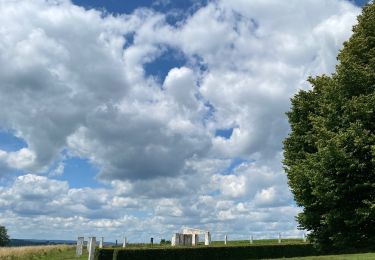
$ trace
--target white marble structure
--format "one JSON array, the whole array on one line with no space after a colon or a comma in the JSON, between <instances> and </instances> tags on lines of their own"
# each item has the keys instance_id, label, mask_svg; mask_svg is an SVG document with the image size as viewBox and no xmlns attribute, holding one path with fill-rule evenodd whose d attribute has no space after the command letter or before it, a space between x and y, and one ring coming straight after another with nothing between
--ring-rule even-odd
<instances>
[{"instance_id":1,"label":"white marble structure","mask_svg":"<svg viewBox=\"0 0 375 260\"><path fill-rule=\"evenodd\" d=\"M123 241L122 247L125 248L127 244L127 238L125 237L124 236Z\"/></svg>"},{"instance_id":2,"label":"white marble structure","mask_svg":"<svg viewBox=\"0 0 375 260\"><path fill-rule=\"evenodd\" d=\"M227 245L227 235L225 235L224 242L225 245Z\"/></svg>"},{"instance_id":3,"label":"white marble structure","mask_svg":"<svg viewBox=\"0 0 375 260\"><path fill-rule=\"evenodd\" d=\"M176 233L172 236L172 240L171 242L172 246L192 246L192 239L193 235L191 234L186 234Z\"/></svg>"},{"instance_id":4,"label":"white marble structure","mask_svg":"<svg viewBox=\"0 0 375 260\"><path fill-rule=\"evenodd\" d=\"M88 260L94 260L95 251L96 243L96 237L90 237L89 240L89 251Z\"/></svg>"},{"instance_id":5,"label":"white marble structure","mask_svg":"<svg viewBox=\"0 0 375 260\"><path fill-rule=\"evenodd\" d=\"M250 244L253 244L253 235L251 235L250 238Z\"/></svg>"},{"instance_id":6,"label":"white marble structure","mask_svg":"<svg viewBox=\"0 0 375 260\"><path fill-rule=\"evenodd\" d=\"M307 240L305 233L303 233L302 236L303 243L304 242L308 241Z\"/></svg>"},{"instance_id":7,"label":"white marble structure","mask_svg":"<svg viewBox=\"0 0 375 260\"><path fill-rule=\"evenodd\" d=\"M76 254L77 257L81 256L83 251L84 237L78 237L77 241Z\"/></svg>"},{"instance_id":8,"label":"white marble structure","mask_svg":"<svg viewBox=\"0 0 375 260\"><path fill-rule=\"evenodd\" d=\"M279 243L281 243L281 233L279 233L278 242Z\"/></svg>"},{"instance_id":9,"label":"white marble structure","mask_svg":"<svg viewBox=\"0 0 375 260\"><path fill-rule=\"evenodd\" d=\"M192 236L192 245L195 246L198 244L199 240L199 235L205 234L205 245L210 245L211 241L211 236L209 231L202 230L198 229L188 228L184 228L183 230L183 234L191 234Z\"/></svg>"}]
</instances>

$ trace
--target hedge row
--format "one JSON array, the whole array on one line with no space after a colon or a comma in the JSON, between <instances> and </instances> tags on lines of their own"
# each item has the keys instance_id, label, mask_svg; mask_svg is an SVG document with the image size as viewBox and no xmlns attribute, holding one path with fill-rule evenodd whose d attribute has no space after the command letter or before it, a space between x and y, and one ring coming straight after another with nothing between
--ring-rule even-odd
<instances>
[{"instance_id":1,"label":"hedge row","mask_svg":"<svg viewBox=\"0 0 375 260\"><path fill-rule=\"evenodd\" d=\"M147 260L151 259L170 260L196 260L223 259L227 260L254 259L274 258L293 257L300 257L305 256L318 255L318 253L311 244L290 245L262 245L246 246L214 247L186 247L145 249L100 249L96 251L95 259L98 260L134 260Z\"/></svg>"}]
</instances>

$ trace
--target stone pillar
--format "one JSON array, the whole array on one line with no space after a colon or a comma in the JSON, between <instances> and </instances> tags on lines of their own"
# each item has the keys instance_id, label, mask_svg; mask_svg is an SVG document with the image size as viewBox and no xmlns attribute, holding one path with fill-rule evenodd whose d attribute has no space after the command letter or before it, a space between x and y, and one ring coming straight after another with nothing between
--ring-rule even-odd
<instances>
[{"instance_id":1,"label":"stone pillar","mask_svg":"<svg viewBox=\"0 0 375 260\"><path fill-rule=\"evenodd\" d=\"M88 237L87 246L86 244L87 250L88 254L89 253L90 241L91 241L90 238L92 237Z\"/></svg>"},{"instance_id":2,"label":"stone pillar","mask_svg":"<svg viewBox=\"0 0 375 260\"><path fill-rule=\"evenodd\" d=\"M125 248L127 245L127 238L125 237L124 236L123 241L122 247Z\"/></svg>"},{"instance_id":3,"label":"stone pillar","mask_svg":"<svg viewBox=\"0 0 375 260\"><path fill-rule=\"evenodd\" d=\"M251 235L250 238L250 244L253 244L253 235Z\"/></svg>"},{"instance_id":4,"label":"stone pillar","mask_svg":"<svg viewBox=\"0 0 375 260\"><path fill-rule=\"evenodd\" d=\"M227 245L227 235L225 235L224 240L224 244Z\"/></svg>"},{"instance_id":5,"label":"stone pillar","mask_svg":"<svg viewBox=\"0 0 375 260\"><path fill-rule=\"evenodd\" d=\"M104 241L104 237L101 237L100 243L99 244L99 248L103 248Z\"/></svg>"},{"instance_id":6,"label":"stone pillar","mask_svg":"<svg viewBox=\"0 0 375 260\"><path fill-rule=\"evenodd\" d=\"M199 237L198 234L192 234L192 246L196 246L197 245L199 241Z\"/></svg>"},{"instance_id":7,"label":"stone pillar","mask_svg":"<svg viewBox=\"0 0 375 260\"><path fill-rule=\"evenodd\" d=\"M90 240L89 245L89 253L88 260L94 260L95 251L96 243L96 237L90 237L89 242Z\"/></svg>"},{"instance_id":8,"label":"stone pillar","mask_svg":"<svg viewBox=\"0 0 375 260\"><path fill-rule=\"evenodd\" d=\"M205 232L205 245L210 245L211 239L211 237L210 232L206 231L208 232Z\"/></svg>"},{"instance_id":9,"label":"stone pillar","mask_svg":"<svg viewBox=\"0 0 375 260\"><path fill-rule=\"evenodd\" d=\"M281 243L281 233L279 233L278 239L278 243Z\"/></svg>"},{"instance_id":10,"label":"stone pillar","mask_svg":"<svg viewBox=\"0 0 375 260\"><path fill-rule=\"evenodd\" d=\"M77 241L76 254L77 257L81 256L83 251L84 237L78 237Z\"/></svg>"},{"instance_id":11,"label":"stone pillar","mask_svg":"<svg viewBox=\"0 0 375 260\"><path fill-rule=\"evenodd\" d=\"M176 246L177 234L173 234L172 238L171 239L171 246Z\"/></svg>"},{"instance_id":12,"label":"stone pillar","mask_svg":"<svg viewBox=\"0 0 375 260\"><path fill-rule=\"evenodd\" d=\"M303 232L302 237L303 242L306 242L307 241L305 233L304 234Z\"/></svg>"}]
</instances>

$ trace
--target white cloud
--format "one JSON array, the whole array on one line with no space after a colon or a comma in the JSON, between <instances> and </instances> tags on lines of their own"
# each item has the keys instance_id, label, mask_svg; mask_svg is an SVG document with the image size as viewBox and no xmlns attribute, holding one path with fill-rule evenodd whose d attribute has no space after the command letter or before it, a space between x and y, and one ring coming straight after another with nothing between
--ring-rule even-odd
<instances>
[{"instance_id":1,"label":"white cloud","mask_svg":"<svg viewBox=\"0 0 375 260\"><path fill-rule=\"evenodd\" d=\"M0 1L0 78L1 128L14 130L28 145L15 152L0 151L0 176L14 169L38 174L54 167L49 178L32 174L20 176L0 188L0 217L16 237L36 229L35 237L50 234L52 226L67 237L83 233L102 232L106 237L119 235L122 226L128 227L133 240L150 236L137 233L146 228L163 236L179 229L184 225L201 226L218 232L231 231L236 237L257 231L265 237L279 230L291 235L297 233L293 216L299 211L293 204L281 163L281 142L289 130L284 113L289 109L289 99L298 89L307 87L306 76L332 72L336 63L335 57L343 42L349 37L359 9L346 1L336 0L332 1L316 0L283 2L275 0L260 1L230 0L213 1L174 26L167 24L166 15L142 8L129 15L113 16L75 6L69 1L30 0L18 2ZM70 188L68 183L51 179L63 174L66 156L77 156L85 158L99 169L99 178L108 184L107 188ZM171 69L161 84L151 75L146 75L144 65L154 61L168 48L176 49L187 59L184 66ZM230 139L215 137L216 129L234 128ZM234 158L245 159L244 163L229 171ZM35 228L43 223L48 223L40 229Z\"/></svg>"}]
</instances>

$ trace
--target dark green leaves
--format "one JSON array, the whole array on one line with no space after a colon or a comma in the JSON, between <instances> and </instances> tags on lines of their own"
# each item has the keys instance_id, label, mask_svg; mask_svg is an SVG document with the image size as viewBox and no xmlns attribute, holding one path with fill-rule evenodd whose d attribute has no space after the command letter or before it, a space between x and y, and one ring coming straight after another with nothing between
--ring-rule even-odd
<instances>
[{"instance_id":1,"label":"dark green leaves","mask_svg":"<svg viewBox=\"0 0 375 260\"><path fill-rule=\"evenodd\" d=\"M359 23L353 29L353 35L349 41L344 44L344 48L338 56L339 63L334 74L330 76L325 75L308 79L314 88L309 91L301 91L292 98L292 110L287 113L291 128L291 132L284 142L284 163L290 186L297 204L303 207L303 212L298 215L297 219L302 229L310 230L310 239L323 249L357 247L366 247L374 243L375 239L375 60L375 3L365 6L362 14L358 19Z\"/></svg>"}]
</instances>

